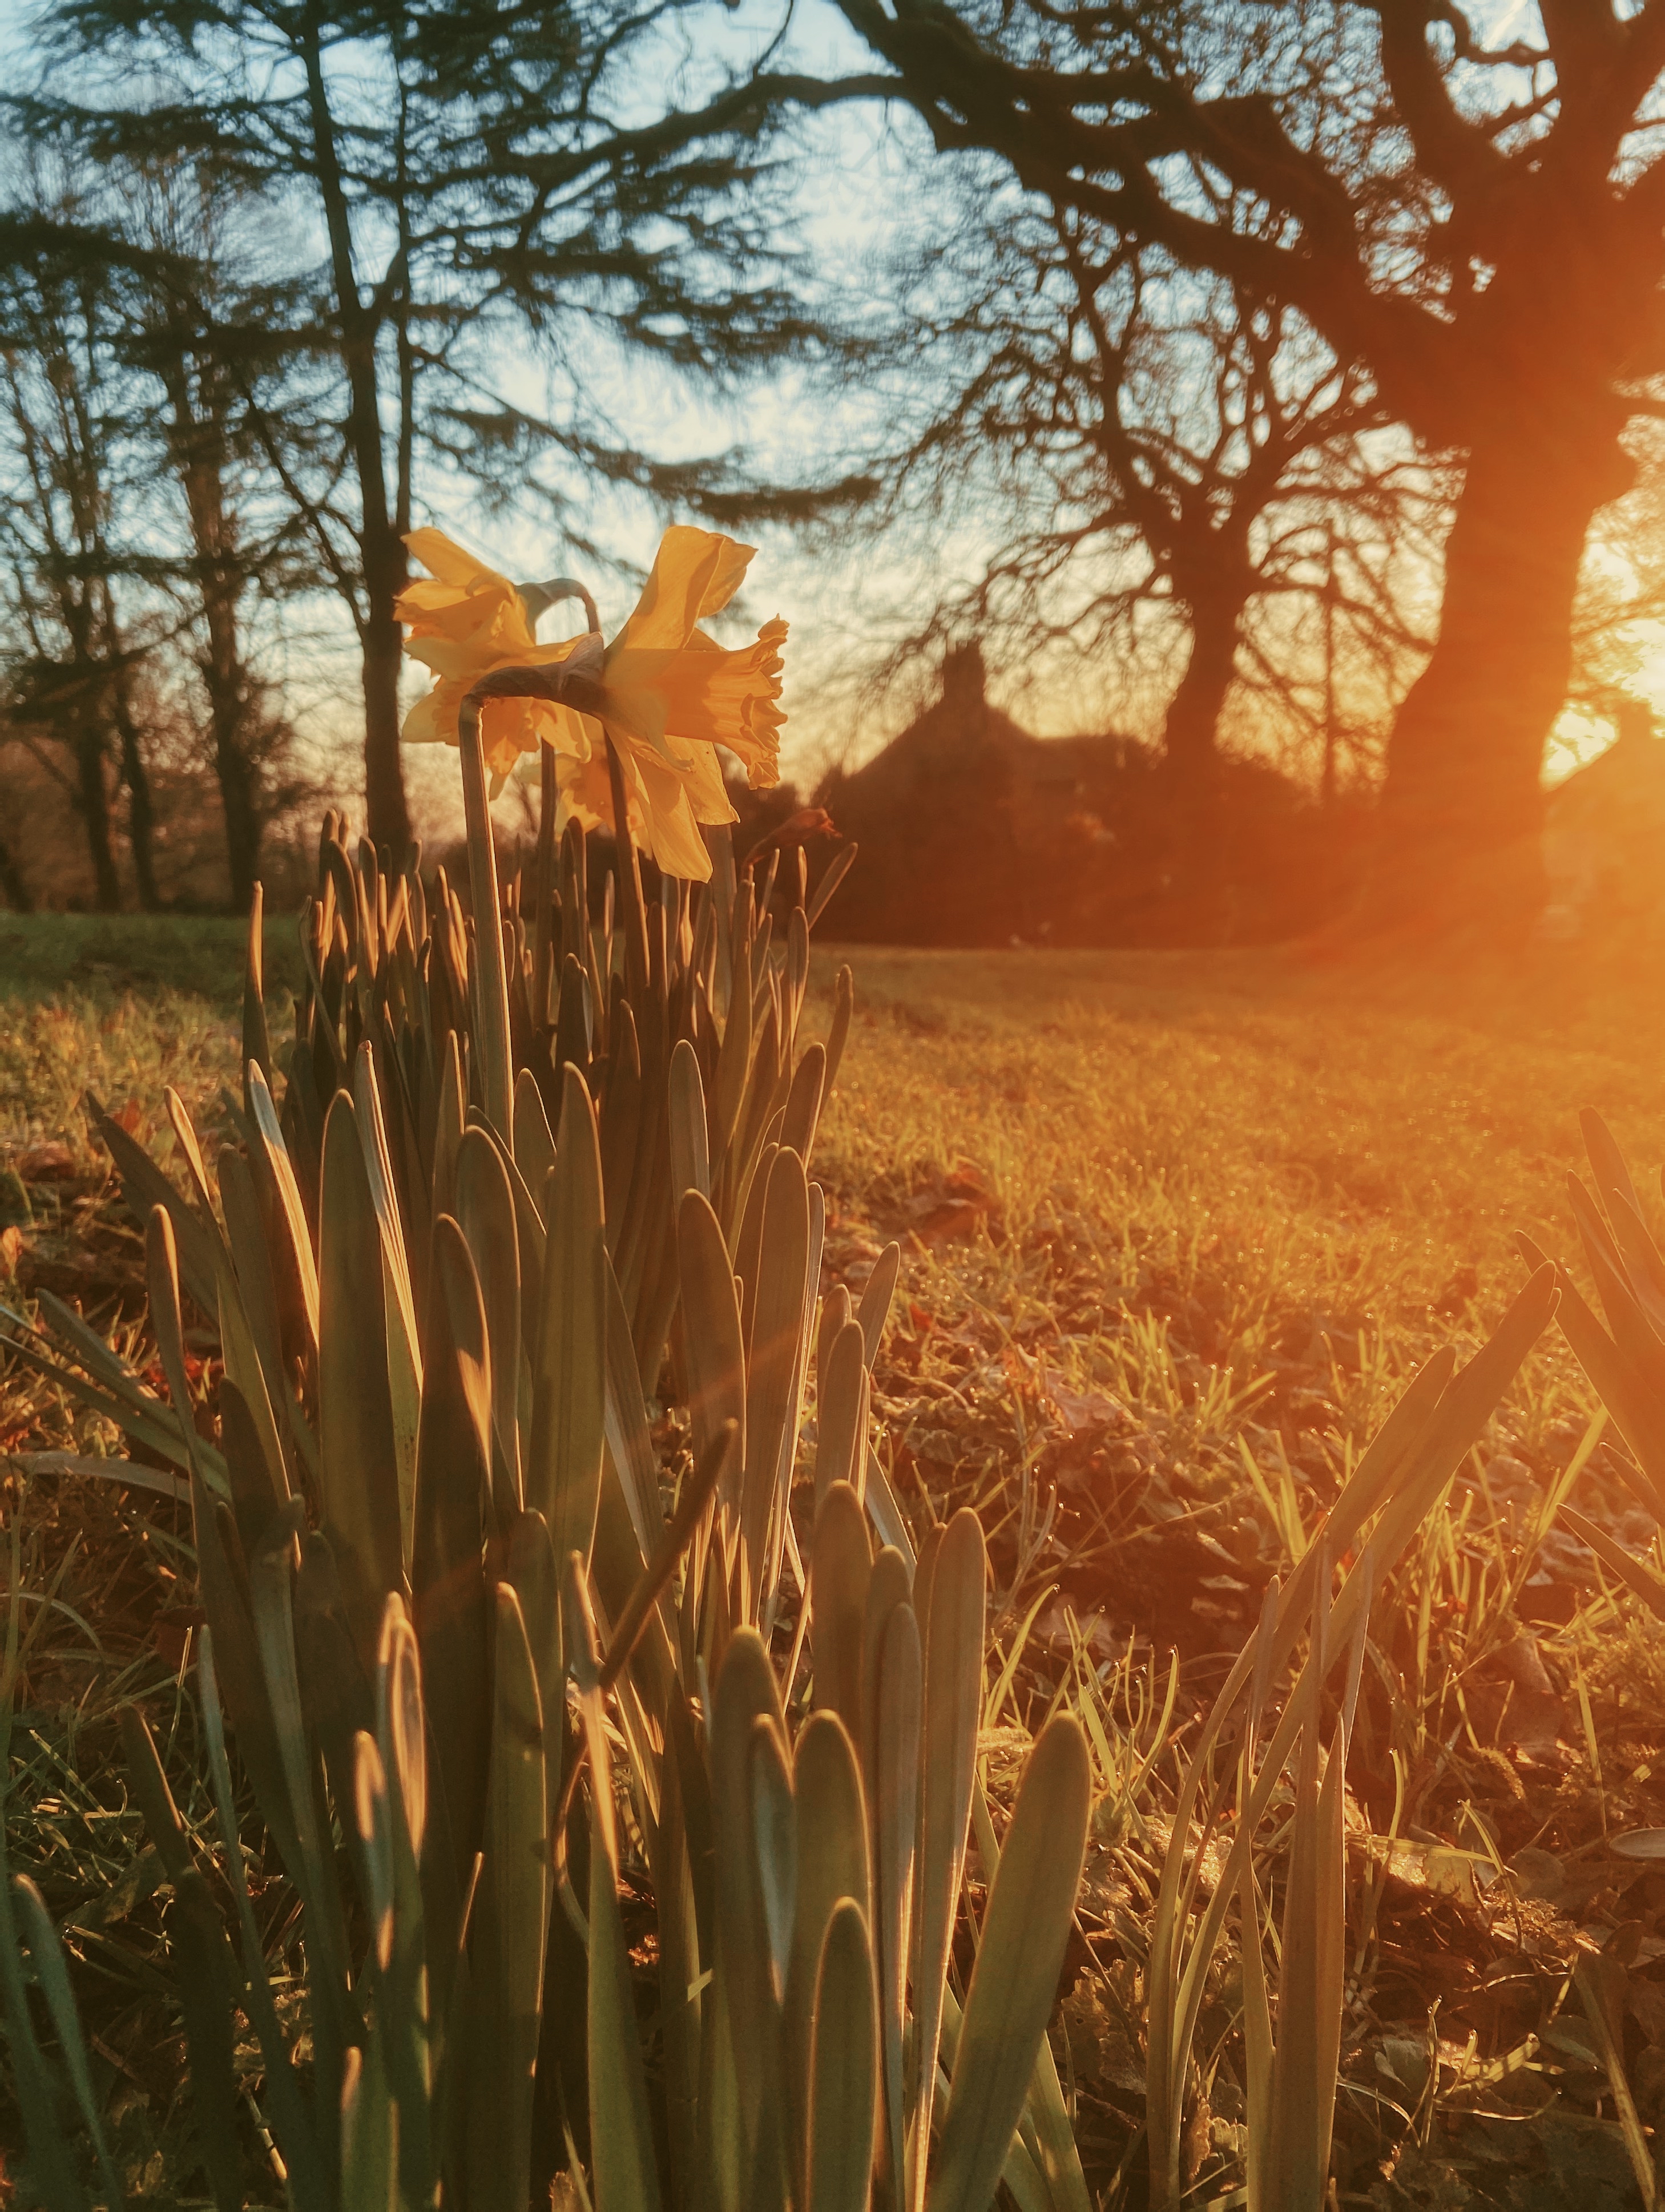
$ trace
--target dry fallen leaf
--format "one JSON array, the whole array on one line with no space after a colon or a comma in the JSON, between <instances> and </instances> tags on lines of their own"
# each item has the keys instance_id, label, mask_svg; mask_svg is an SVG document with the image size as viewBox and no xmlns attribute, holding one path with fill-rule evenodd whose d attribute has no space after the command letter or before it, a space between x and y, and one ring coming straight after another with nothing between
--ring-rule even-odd
<instances>
[{"instance_id":1,"label":"dry fallen leaf","mask_svg":"<svg viewBox=\"0 0 1665 2212\"><path fill-rule=\"evenodd\" d=\"M55 1140L28 1148L19 1154L15 1162L16 1171L26 1182L42 1182L73 1179L77 1172L76 1160L68 1145Z\"/></svg>"}]
</instances>

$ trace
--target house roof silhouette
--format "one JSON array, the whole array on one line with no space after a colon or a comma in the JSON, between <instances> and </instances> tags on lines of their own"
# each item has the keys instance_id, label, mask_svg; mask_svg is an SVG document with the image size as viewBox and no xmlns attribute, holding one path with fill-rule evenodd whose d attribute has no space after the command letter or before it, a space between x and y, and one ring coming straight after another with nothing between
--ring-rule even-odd
<instances>
[{"instance_id":1,"label":"house roof silhouette","mask_svg":"<svg viewBox=\"0 0 1665 2212\"><path fill-rule=\"evenodd\" d=\"M860 842L860 861L841 895L836 927L850 939L934 945L1177 944L1285 935L1308 917L1319 882L1305 849L1297 861L1289 848L1291 834L1307 838L1314 811L1286 778L1264 762L1223 757L1218 767L1220 819L1226 825L1217 869L1220 896L1207 903L1181 885L1172 860L1175 830L1162 756L1156 747L1118 732L1038 738L987 699L982 653L971 642L945 655L939 697L860 769L829 776L816 794L844 836Z\"/></svg>"}]
</instances>

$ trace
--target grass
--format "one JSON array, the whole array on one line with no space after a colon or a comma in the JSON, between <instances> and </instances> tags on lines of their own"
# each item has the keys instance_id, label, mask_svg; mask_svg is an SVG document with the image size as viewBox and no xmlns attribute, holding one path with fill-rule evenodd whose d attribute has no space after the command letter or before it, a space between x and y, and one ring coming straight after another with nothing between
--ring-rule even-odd
<instances>
[{"instance_id":1,"label":"grass","mask_svg":"<svg viewBox=\"0 0 1665 2212\"><path fill-rule=\"evenodd\" d=\"M234 1016L240 1002L246 929L221 918L66 916L28 917L0 914L0 1143L15 1153L33 1144L68 1141L80 1153L86 1141L78 1099L89 1086L112 1107L131 1099L147 1120L161 1116L162 1084L170 1082L194 1103L237 1076ZM301 957L290 929L276 924L266 930L268 981L280 988L297 981Z\"/></svg>"},{"instance_id":2,"label":"grass","mask_svg":"<svg viewBox=\"0 0 1665 2212\"><path fill-rule=\"evenodd\" d=\"M1558 957L1525 972L1446 979L1311 968L1282 957L862 952L854 1042L817 1164L836 1193L833 1259L912 1229L906 1280L914 1330L894 1345L884 1411L900 1477L941 1506L969 1491L983 1510L1004 1589L1007 1646L1032 1622L1018 1680L1034 1718L1083 1651L1120 1700L1127 1735L1158 1704L1168 1651L1182 1655L1181 1712L1196 1711L1352 1462L1421 1360L1442 1340L1476 1344L1524 1278L1514 1232L1574 1257L1563 1178L1583 1164L1577 1112L1592 1104L1607 1117L1644 1186L1665 1153L1661 1018L1650 974L1618 963L1581 979ZM1486 1438L1384 1601L1352 1766L1353 1967L1335 2160L1343 2200L1395 2206L1637 2202L1608 2093L1568 1990L1572 1958L1634 1913L1651 1931L1665 1887L1615 1876L1604 1836L1660 1822L1665 1656L1654 1625L1609 1603L1563 1537L1534 1542L1547 1495L1583 1449L1577 1499L1639 1548L1653 1528L1625 1487L1584 1379L1555 1333L1543 1338ZM1131 1832L1109 1845L1090 1880L1104 1935L1068 2013L1085 2133L1112 2173L1137 2148L1139 1966L1127 1920L1151 1896L1157 1857ZM1228 2185L1241 2107L1229 1985L1214 2013L1193 2162L1200 2202ZM1665 2050L1639 2022L1655 1998L1639 1974L1626 2022L1645 2120L1661 2118ZM1523 2106L1486 2069L1534 2084ZM1525 1917L1511 1942L1499 1932L1504 1901Z\"/></svg>"},{"instance_id":3,"label":"grass","mask_svg":"<svg viewBox=\"0 0 1665 2212\"><path fill-rule=\"evenodd\" d=\"M1035 1723L1062 1689L1099 1714L1101 1802L1074 1984L1060 2021L1095 2183L1137 2190L1140 1914L1151 1899L1173 1764L1159 1756L1136 1791L1176 1652L1178 1739L1408 1375L1437 1342L1477 1343L1522 1277L1513 1232L1573 1256L1563 1176L1581 1164L1577 1109L1598 1107L1644 1180L1665 1157L1665 1003L1649 966L1543 957L1516 971L1443 978L1309 966L1281 955L960 954L858 951L856 1022L816 1163L829 1196L828 1269L858 1285L888 1236L904 1238L902 1314L878 1376L884 1450L898 1491L917 1511L973 1499L990 1531L1004 1688L987 1719ZM1577 1500L1638 1549L1647 1540L1583 1379L1552 1333L1383 1603L1351 1772L1352 1966L1336 2162L1344 2202L1397 2206L1636 2202L1604 2073L1570 1979L1579 1944L1630 1929L1619 2037L1644 2120L1665 2120L1665 1879L1612 1859L1609 1834L1664 1823L1665 1653L1655 1628L1607 1597L1578 1547L1540 1529L1546 1494L1582 1451ZM105 2054L125 2081L124 2155L156 2202L190 2166L168 2132L170 2048L137 2049L130 2033L154 1993L158 1904L131 1871L131 1815L106 1769L112 1696L137 1687L190 1744L177 1674L192 1614L173 1508L13 1467L8 1507L33 1646L21 1681L29 1733L12 1784L33 1810L11 1839L101 1987ZM164 1082L199 1113L234 1074L241 934L232 925L78 919L0 922L0 1164L23 1170L33 1220L6 1250L9 1300L59 1285L144 1356L134 1243L76 1105L88 1084L167 1156ZM1205 2026L1193 2166L1200 2203L1229 2183L1242 2110L1225 1964ZM101 1451L114 1437L15 1370L0 1381L0 1449ZM284 981L282 926L271 926L268 975Z\"/></svg>"},{"instance_id":4,"label":"grass","mask_svg":"<svg viewBox=\"0 0 1665 2212\"><path fill-rule=\"evenodd\" d=\"M918 1235L906 1279L916 1307L941 1319L938 1350L951 1370L965 1310L975 1308L1021 1346L1041 1346L1066 1386L1110 1392L1170 1430L1221 1416L1198 1445L1242 1469L1236 1441L1268 1395L1293 1449L1338 1459L1375 1429L1408 1371L1441 1340L1475 1341L1523 1279L1512 1237L1525 1228L1549 1251L1570 1251L1564 1173L1582 1163L1577 1110L1596 1105L1637 1165L1665 1158L1665 1101L1654 1079L1662 1025L1642 978L1608 981L1609 1013L1577 1002L1554 972L1501 989L1480 977L1443 996L1404 977L1308 970L1278 957L863 952L848 1073L826 1127L818 1166L848 1215ZM1530 1462L1570 1450L1589 1418L1591 1396L1558 1338L1535 1354L1505 1424Z\"/></svg>"},{"instance_id":5,"label":"grass","mask_svg":"<svg viewBox=\"0 0 1665 2212\"><path fill-rule=\"evenodd\" d=\"M861 1012L836 1139L855 1181L875 1188L965 1157L991 1176L1016 1237L1079 1233L1153 1240L1176 1265L1200 1268L1249 1310L1278 1299L1400 1310L1437 1299L1460 1269L1474 1267L1488 1295L1516 1266L1510 1240L1516 1226L1559 1234L1562 1171L1582 1159L1577 1111L1595 1105L1636 1159L1665 1159L1664 1014L1645 975L1610 978L1598 1000L1579 1003L1565 975L1468 979L1438 991L1425 978L1307 969L1279 955L862 953L857 959Z\"/></svg>"}]
</instances>

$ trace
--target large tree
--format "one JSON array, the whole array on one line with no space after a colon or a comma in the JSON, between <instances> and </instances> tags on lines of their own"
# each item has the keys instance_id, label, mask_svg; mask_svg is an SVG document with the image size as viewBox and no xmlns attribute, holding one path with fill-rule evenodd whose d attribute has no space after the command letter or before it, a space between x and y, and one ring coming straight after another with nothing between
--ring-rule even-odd
<instances>
[{"instance_id":1,"label":"large tree","mask_svg":"<svg viewBox=\"0 0 1665 2212\"><path fill-rule=\"evenodd\" d=\"M114 836L116 786L126 785L128 841L140 904L150 909L159 903L154 863L155 810L135 686L148 625L126 620L117 600L116 509L137 462L119 344L122 313L111 266L101 258L86 259L76 243L85 210L72 186L31 174L34 208L0 226L0 261L7 276L0 313L0 603L6 614L6 643L0 655L5 721L69 795L83 827L97 907L114 911L122 897Z\"/></svg>"},{"instance_id":2,"label":"large tree","mask_svg":"<svg viewBox=\"0 0 1665 2212\"><path fill-rule=\"evenodd\" d=\"M58 0L46 19L48 76L14 112L35 133L71 131L83 146L141 161L186 153L236 172L264 204L256 251L303 278L303 309L283 336L313 383L266 420L269 451L355 623L362 656L368 827L378 842L401 849L410 836L398 738L402 633L394 615L424 458L441 494L460 471L568 520L574 471L690 504L733 490L728 471L658 462L611 400L625 369L721 378L778 356L811 330L774 259L763 202L769 174L744 136L764 112L745 87L685 52L693 0L635 11L611 0L429 0L373 9L265 0ZM248 334L225 332L234 356Z\"/></svg>"},{"instance_id":3,"label":"large tree","mask_svg":"<svg viewBox=\"0 0 1665 2212\"><path fill-rule=\"evenodd\" d=\"M1311 661L1321 605L1334 643L1339 617L1349 660L1403 664L1409 639L1389 580L1419 536L1426 501L1401 437L1378 438L1383 411L1362 370L1337 358L1297 315L1070 210L987 186L986 162L967 179L963 217L902 270L903 372L936 401L890 471L892 510L919 500L994 527L999 542L981 575L938 607L933 633L972 633L1028 655L1067 641L1098 665L1121 663L1133 690L1166 690L1159 720L1176 841L1201 880L1214 862L1211 819L1222 718L1239 686L1256 692L1283 734L1313 735Z\"/></svg>"},{"instance_id":4,"label":"large tree","mask_svg":"<svg viewBox=\"0 0 1665 2212\"><path fill-rule=\"evenodd\" d=\"M257 588L271 599L293 597L320 580L315 560L307 559L307 533L266 450L283 402L290 349L283 339L300 307L292 285L249 271L237 232L259 212L243 186L208 162L178 160L118 167L107 180L106 197L123 204L122 237L138 248L138 265L128 271L124 356L143 410L148 439L176 494L176 514L161 526L165 545L143 564L177 603L205 706L205 750L221 798L231 907L246 913L259 877L263 839L270 819L290 803L294 790L282 772L295 740L292 726L256 666L249 636L249 599ZM87 234L82 250L95 257L101 240Z\"/></svg>"},{"instance_id":5,"label":"large tree","mask_svg":"<svg viewBox=\"0 0 1665 2212\"><path fill-rule=\"evenodd\" d=\"M1507 909L1525 907L1535 886L1541 750L1567 690L1574 586L1591 517L1632 480L1623 434L1662 368L1659 283L1665 271L1665 156L1659 152L1655 99L1665 58L1665 0L1540 0L1520 35L1497 47L1454 0L1314 0L1276 9L1209 0L1061 10L1045 0L932 6L839 0L943 147L994 149L1032 190L1304 319L1432 453L1461 460L1465 476L1446 550L1443 610L1436 648L1399 713L1389 752L1376 895L1412 908L1438 907L1455 883Z\"/></svg>"},{"instance_id":6,"label":"large tree","mask_svg":"<svg viewBox=\"0 0 1665 2212\"><path fill-rule=\"evenodd\" d=\"M242 205L242 191L202 163L99 164L41 152L14 165L0 234L0 337L6 344L3 404L12 429L0 546L15 615L10 692L14 723L35 733L37 757L52 763L60 745L75 757L74 800L86 826L100 900L118 896L102 787L112 757L128 787L130 839L141 903L158 901L150 843L158 829L145 764L158 715L201 730L200 757L219 787L233 908L246 910L258 876L264 827L295 794L281 777L294 732L252 662L245 622L250 586L287 598L317 583L316 566L296 556L298 526L253 430L278 404L285 349L263 335L294 307L282 286L230 281L218 235ZM195 666L204 711L190 711L190 683L180 663ZM184 715L161 705L171 691Z\"/></svg>"}]
</instances>

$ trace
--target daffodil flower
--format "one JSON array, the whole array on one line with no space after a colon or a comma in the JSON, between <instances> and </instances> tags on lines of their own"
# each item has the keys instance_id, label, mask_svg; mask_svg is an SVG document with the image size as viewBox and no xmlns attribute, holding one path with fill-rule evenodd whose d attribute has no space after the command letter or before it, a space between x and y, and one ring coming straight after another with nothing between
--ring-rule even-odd
<instances>
[{"instance_id":1,"label":"daffodil flower","mask_svg":"<svg viewBox=\"0 0 1665 2212\"><path fill-rule=\"evenodd\" d=\"M459 717L464 697L483 677L501 670L560 665L586 642L582 636L547 645L537 642L525 602L512 581L488 567L435 528L410 532L405 545L433 574L410 584L395 602L396 616L410 629L404 650L434 672L432 690L409 710L402 729L405 742L459 742ZM523 696L492 697L483 708L482 730L487 767L499 779L511 772L520 756L547 742L559 750L587 757L592 741L575 713L546 698Z\"/></svg>"},{"instance_id":2,"label":"daffodil flower","mask_svg":"<svg viewBox=\"0 0 1665 2212\"><path fill-rule=\"evenodd\" d=\"M402 593L397 611L411 629L406 649L435 672L435 686L405 719L407 740L459 742L459 714L471 692L480 702L486 763L500 778L543 744L555 750L562 822L616 828L604 728L618 757L631 835L666 873L702 881L712 867L698 825L735 821L715 747L735 752L755 789L778 782L782 620L767 623L753 646L736 652L720 647L697 624L729 603L755 550L720 534L681 526L665 532L639 604L611 647L593 633L550 646L536 643L526 603L513 585L434 530L414 532L406 544L434 574Z\"/></svg>"}]
</instances>

